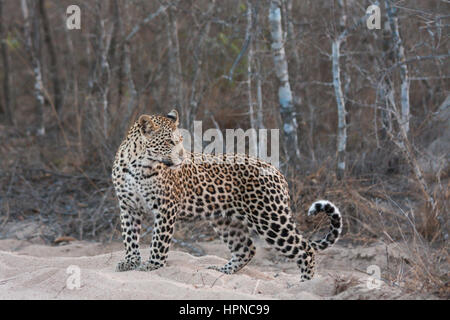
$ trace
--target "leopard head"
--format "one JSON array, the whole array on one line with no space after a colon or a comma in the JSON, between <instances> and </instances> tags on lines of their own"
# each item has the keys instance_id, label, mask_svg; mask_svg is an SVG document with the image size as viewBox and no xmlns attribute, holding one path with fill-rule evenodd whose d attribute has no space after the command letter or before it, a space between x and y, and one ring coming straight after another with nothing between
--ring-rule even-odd
<instances>
[{"instance_id":1,"label":"leopard head","mask_svg":"<svg viewBox=\"0 0 450 320\"><path fill-rule=\"evenodd\" d=\"M172 110L166 116L154 115L142 115L138 121L139 130L143 138L146 154L149 159L163 163L170 167L175 167L179 165L183 162L185 154L182 141L184 141L178 128L179 122L178 112L176 110Z\"/></svg>"}]
</instances>

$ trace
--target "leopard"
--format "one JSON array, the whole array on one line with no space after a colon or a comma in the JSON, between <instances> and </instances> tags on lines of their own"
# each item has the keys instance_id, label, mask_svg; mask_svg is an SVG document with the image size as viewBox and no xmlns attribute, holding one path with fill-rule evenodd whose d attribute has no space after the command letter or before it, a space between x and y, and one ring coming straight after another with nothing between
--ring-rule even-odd
<instances>
[{"instance_id":1,"label":"leopard","mask_svg":"<svg viewBox=\"0 0 450 320\"><path fill-rule=\"evenodd\" d=\"M112 179L120 211L120 224L126 257L117 264L116 271L152 271L165 266L174 231L175 221L194 218L206 219L230 251L231 257L225 265L204 267L226 274L232 274L240 270L249 263L255 254L254 237L258 236L283 256L295 262L300 269L300 281L311 280L315 272L315 254L334 244L340 237L342 230L342 217L338 208L329 200L320 200L313 203L308 210L308 215L326 214L329 221L329 229L326 235L318 240L307 239L298 231L290 203L289 186L284 176L274 165L244 153L230 153L212 154L188 152L183 145L183 137L179 128L180 119L177 110L172 110L165 115L141 115L131 127L117 151L112 168ZM153 225L149 259L145 261L141 259L139 245L143 219L153 214Z\"/></svg>"}]
</instances>

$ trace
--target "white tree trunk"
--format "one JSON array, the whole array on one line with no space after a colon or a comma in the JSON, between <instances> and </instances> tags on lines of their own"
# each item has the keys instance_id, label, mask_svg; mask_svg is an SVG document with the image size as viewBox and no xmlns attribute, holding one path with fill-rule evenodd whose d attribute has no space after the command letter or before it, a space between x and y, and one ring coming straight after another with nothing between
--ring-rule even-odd
<instances>
[{"instance_id":1,"label":"white tree trunk","mask_svg":"<svg viewBox=\"0 0 450 320\"><path fill-rule=\"evenodd\" d=\"M347 21L347 17L344 9L344 4L340 3L342 14L340 20L340 33L332 43L332 63L333 85L335 92L337 106L338 116L337 150L338 157L337 162L337 176L339 179L343 177L345 173L346 167L345 155L346 151L347 135L346 113L345 104L345 99L342 88L341 75L341 71L339 62L340 56L340 46L346 39L350 32L359 27L368 17L369 13L367 13L363 16L354 24L349 28L345 28ZM351 79L347 78L347 85L350 84Z\"/></svg>"},{"instance_id":2,"label":"white tree trunk","mask_svg":"<svg viewBox=\"0 0 450 320\"><path fill-rule=\"evenodd\" d=\"M45 135L44 112L45 99L44 96L44 89L42 77L42 69L38 54L39 38L39 25L32 29L31 26L31 18L28 7L27 0L21 0L21 6L22 12L24 19L24 26L25 40L26 46L30 54L35 81L34 90L35 99L36 99L37 112L39 120L39 126L37 132L38 135ZM34 16L37 14L35 8L33 8L33 18L37 18ZM33 44L33 34L35 39Z\"/></svg>"},{"instance_id":3,"label":"white tree trunk","mask_svg":"<svg viewBox=\"0 0 450 320\"><path fill-rule=\"evenodd\" d=\"M271 0L270 4L269 15L270 29L272 40L271 48L273 55L275 70L280 83L278 95L283 126L284 140L287 159L288 160L295 158L300 159L300 152L298 143L297 130L298 127L295 113L293 107L293 97L289 81L288 66L287 60L284 47L284 41L281 20L281 5L279 0Z\"/></svg>"},{"instance_id":4,"label":"white tree trunk","mask_svg":"<svg viewBox=\"0 0 450 320\"><path fill-rule=\"evenodd\" d=\"M401 122L400 124L407 135L409 131L410 105L409 94L410 83L407 64L403 63L406 59L405 55L405 51L399 30L399 25L398 18L396 12L397 9L391 5L389 0L385 1L387 12L387 14L392 32L397 63L401 63L400 67L401 89Z\"/></svg>"},{"instance_id":5,"label":"white tree trunk","mask_svg":"<svg viewBox=\"0 0 450 320\"><path fill-rule=\"evenodd\" d=\"M394 110L395 106L395 90L391 79L389 75L385 74L378 85L377 92L377 102L379 99L384 107L380 111L381 117L380 121L381 125L381 137L384 141L387 137L387 131L392 131L392 116L390 110ZM386 21L383 28L383 42L382 47L386 65L393 65L395 62L392 55L390 53L390 46L392 42L392 32L390 26L390 24ZM377 146L380 147L379 143L377 138ZM375 128L377 123L375 118Z\"/></svg>"},{"instance_id":6,"label":"white tree trunk","mask_svg":"<svg viewBox=\"0 0 450 320\"><path fill-rule=\"evenodd\" d=\"M340 56L340 49L341 39L339 38L334 40L332 44L332 62L333 84L336 98L338 115L338 124L337 147L338 158L337 167L337 174L338 178L342 178L344 176L346 165L345 159L345 155L347 136L347 128L345 116L346 116L345 101L342 89L340 70L339 60Z\"/></svg>"}]
</instances>

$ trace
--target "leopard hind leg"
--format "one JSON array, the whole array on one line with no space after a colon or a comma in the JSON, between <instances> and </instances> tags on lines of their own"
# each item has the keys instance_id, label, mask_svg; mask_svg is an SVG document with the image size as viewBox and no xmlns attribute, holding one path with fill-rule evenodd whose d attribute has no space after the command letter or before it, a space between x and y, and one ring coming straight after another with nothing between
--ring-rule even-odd
<instances>
[{"instance_id":1,"label":"leopard hind leg","mask_svg":"<svg viewBox=\"0 0 450 320\"><path fill-rule=\"evenodd\" d=\"M231 274L238 271L248 264L254 255L256 250L250 235L250 231L243 221L237 220L232 220L228 218L218 218L212 222L213 227L215 230L221 237L223 241L228 247L231 253L231 258L224 266L211 266L207 268L216 270L226 274Z\"/></svg>"}]
</instances>

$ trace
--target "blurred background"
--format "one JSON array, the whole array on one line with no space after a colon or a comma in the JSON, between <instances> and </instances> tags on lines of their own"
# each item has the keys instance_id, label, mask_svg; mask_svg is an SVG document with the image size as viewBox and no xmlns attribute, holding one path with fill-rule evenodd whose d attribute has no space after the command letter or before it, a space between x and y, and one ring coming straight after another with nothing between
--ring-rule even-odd
<instances>
[{"instance_id":1,"label":"blurred background","mask_svg":"<svg viewBox=\"0 0 450 320\"><path fill-rule=\"evenodd\" d=\"M364 245L376 241L403 243L413 256L413 261L397 261L414 290L449 291L448 270L449 153L450 148L449 115L449 38L450 4L445 0L371 1L264 0L130 1L0 0L0 238L15 237L52 244L71 239L109 242L121 240L118 210L110 175L114 155L128 128L142 114L165 114L175 107L181 114L181 127L192 130L193 120L202 120L203 129L280 128L280 167L290 183L292 205L299 229L307 235L318 234L328 223L320 218L306 218L305 211L314 200L325 198L335 202L344 214L345 224L342 244ZM194 243L216 238L204 221L178 223L174 243L202 255ZM80 29L68 29L68 19L73 22L75 11L66 12L74 4L79 7ZM377 10L365 12L372 3L378 6L380 28L370 29L366 21L372 16L376 23ZM143 242L150 242L152 217L143 232ZM384 277L395 281L400 274L394 269Z\"/></svg>"}]
</instances>

